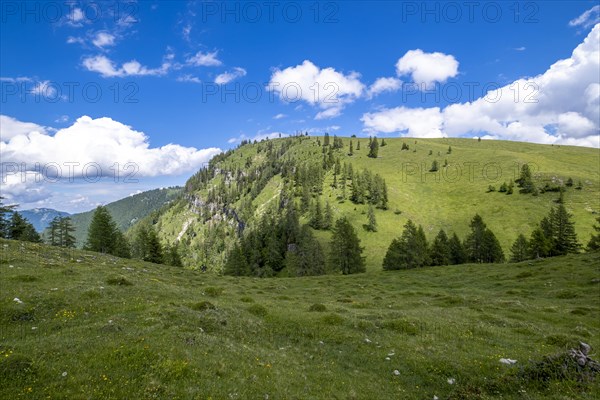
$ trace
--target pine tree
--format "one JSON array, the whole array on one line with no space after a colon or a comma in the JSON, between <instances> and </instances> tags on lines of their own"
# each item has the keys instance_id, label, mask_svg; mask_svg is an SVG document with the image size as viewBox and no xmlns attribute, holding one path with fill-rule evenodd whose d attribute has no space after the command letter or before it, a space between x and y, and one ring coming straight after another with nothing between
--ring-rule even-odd
<instances>
[{"instance_id":1,"label":"pine tree","mask_svg":"<svg viewBox=\"0 0 600 400\"><path fill-rule=\"evenodd\" d=\"M370 143L368 157L372 158L376 158L378 157L379 143L376 138L373 138Z\"/></svg>"},{"instance_id":2,"label":"pine tree","mask_svg":"<svg viewBox=\"0 0 600 400\"><path fill-rule=\"evenodd\" d=\"M388 194L387 185L384 179L382 189L381 203L380 208L384 210L387 210L388 208Z\"/></svg>"},{"instance_id":3,"label":"pine tree","mask_svg":"<svg viewBox=\"0 0 600 400\"><path fill-rule=\"evenodd\" d=\"M239 244L236 243L233 248L230 252L227 258L224 268L224 274L228 275L237 276L246 276L250 275L250 271L248 263L246 258Z\"/></svg>"},{"instance_id":4,"label":"pine tree","mask_svg":"<svg viewBox=\"0 0 600 400\"><path fill-rule=\"evenodd\" d=\"M449 146L447 152L447 154L451 154L452 153L452 149L451 146Z\"/></svg>"},{"instance_id":5,"label":"pine tree","mask_svg":"<svg viewBox=\"0 0 600 400\"><path fill-rule=\"evenodd\" d=\"M314 205L313 210L310 221L309 223L312 228L317 230L322 229L323 225L323 215L321 203L320 198L317 198Z\"/></svg>"},{"instance_id":6,"label":"pine tree","mask_svg":"<svg viewBox=\"0 0 600 400\"><path fill-rule=\"evenodd\" d=\"M368 212L368 220L367 229L372 232L377 232L377 225L375 213L373 208L372 205L369 205Z\"/></svg>"},{"instance_id":7,"label":"pine tree","mask_svg":"<svg viewBox=\"0 0 600 400\"><path fill-rule=\"evenodd\" d=\"M528 164L524 164L521 169L520 177L516 181L518 185L521 189L520 188L520 193L526 193L524 194L530 193L535 194L536 190L535 186L532 179L532 175Z\"/></svg>"},{"instance_id":8,"label":"pine tree","mask_svg":"<svg viewBox=\"0 0 600 400\"><path fill-rule=\"evenodd\" d=\"M87 250L110 254L121 257L130 258L130 250L128 242L123 234L117 227L107 209L102 206L98 206L92 216L92 220L88 229L88 237L83 249Z\"/></svg>"},{"instance_id":9,"label":"pine tree","mask_svg":"<svg viewBox=\"0 0 600 400\"><path fill-rule=\"evenodd\" d=\"M30 223L24 218L17 211L13 211L10 220L8 227L8 238L14 240L26 241L30 242L39 243L41 242L41 238L31 223Z\"/></svg>"},{"instance_id":10,"label":"pine tree","mask_svg":"<svg viewBox=\"0 0 600 400\"><path fill-rule=\"evenodd\" d=\"M60 217L56 216L57 217L54 217L52 221L51 221L47 230L48 234L48 244L52 246L61 246L60 229Z\"/></svg>"},{"instance_id":11,"label":"pine tree","mask_svg":"<svg viewBox=\"0 0 600 400\"><path fill-rule=\"evenodd\" d=\"M337 220L333 229L333 233L330 245L331 253L330 262L333 270L338 270L345 274L352 274L366 271L365 260L362 254L363 249L360 245L360 241L354 229L345 216Z\"/></svg>"},{"instance_id":12,"label":"pine tree","mask_svg":"<svg viewBox=\"0 0 600 400\"><path fill-rule=\"evenodd\" d=\"M447 236L444 230L442 228L438 233L433 242L431 246L430 253L431 265L437 266L444 265L449 265L451 257L451 253L450 244Z\"/></svg>"},{"instance_id":13,"label":"pine tree","mask_svg":"<svg viewBox=\"0 0 600 400\"><path fill-rule=\"evenodd\" d=\"M592 234L590 240L587 245L586 249L588 250L586 251L596 251L600 250L600 216L596 218L597 224L593 226L593 228L596 233L596 235Z\"/></svg>"},{"instance_id":14,"label":"pine tree","mask_svg":"<svg viewBox=\"0 0 600 400\"><path fill-rule=\"evenodd\" d=\"M482 261L486 263L500 263L505 261L505 257L502 249L499 242L493 233L489 228L485 230L484 234L482 252L483 257Z\"/></svg>"},{"instance_id":15,"label":"pine tree","mask_svg":"<svg viewBox=\"0 0 600 400\"><path fill-rule=\"evenodd\" d=\"M1 202L4 200L4 197L0 196L0 238L8 238L8 230L9 222L4 215L11 213L17 205L5 205Z\"/></svg>"},{"instance_id":16,"label":"pine tree","mask_svg":"<svg viewBox=\"0 0 600 400\"><path fill-rule=\"evenodd\" d=\"M301 229L298 243L295 249L287 251L285 259L286 268L291 276L300 276L321 275L325 273L325 257L322 248L310 230L305 226Z\"/></svg>"},{"instance_id":17,"label":"pine tree","mask_svg":"<svg viewBox=\"0 0 600 400\"><path fill-rule=\"evenodd\" d=\"M387 145L384 138L382 138L380 146L383 147Z\"/></svg>"},{"instance_id":18,"label":"pine tree","mask_svg":"<svg viewBox=\"0 0 600 400\"><path fill-rule=\"evenodd\" d=\"M431 166L430 171L430 172L434 172L438 171L439 167L438 162L437 160L434 160Z\"/></svg>"},{"instance_id":19,"label":"pine tree","mask_svg":"<svg viewBox=\"0 0 600 400\"><path fill-rule=\"evenodd\" d=\"M323 218L322 229L327 230L328 230L332 227L333 221L333 211L329 201L326 201L325 210L323 216Z\"/></svg>"},{"instance_id":20,"label":"pine tree","mask_svg":"<svg viewBox=\"0 0 600 400\"><path fill-rule=\"evenodd\" d=\"M182 267L183 265L181 258L179 254L179 247L177 242L173 245L166 245L164 249L164 260L165 264L177 267Z\"/></svg>"},{"instance_id":21,"label":"pine tree","mask_svg":"<svg viewBox=\"0 0 600 400\"><path fill-rule=\"evenodd\" d=\"M357 140L357 144L356 149L358 152L360 149L360 142L361 141Z\"/></svg>"},{"instance_id":22,"label":"pine tree","mask_svg":"<svg viewBox=\"0 0 600 400\"><path fill-rule=\"evenodd\" d=\"M469 261L479 263L483 262L483 245L486 226L481 217L477 213L473 218L470 223L471 232L467 237L465 241L465 248L467 255Z\"/></svg>"},{"instance_id":23,"label":"pine tree","mask_svg":"<svg viewBox=\"0 0 600 400\"><path fill-rule=\"evenodd\" d=\"M329 146L330 142L330 140L329 133L325 133L324 136L323 146Z\"/></svg>"},{"instance_id":24,"label":"pine tree","mask_svg":"<svg viewBox=\"0 0 600 400\"><path fill-rule=\"evenodd\" d=\"M517 238L513 244L511 248L511 257L510 262L521 262L525 260L529 259L529 255L530 253L529 248L529 244L527 240L523 234L520 234Z\"/></svg>"},{"instance_id":25,"label":"pine tree","mask_svg":"<svg viewBox=\"0 0 600 400\"><path fill-rule=\"evenodd\" d=\"M163 263L163 250L155 230L151 227L147 229L146 238L145 254L143 260L154 263L159 264Z\"/></svg>"},{"instance_id":26,"label":"pine tree","mask_svg":"<svg viewBox=\"0 0 600 400\"><path fill-rule=\"evenodd\" d=\"M71 217L63 217L59 219L60 239L60 246L67 248L75 248L76 240L72 234L75 230L72 224Z\"/></svg>"},{"instance_id":27,"label":"pine tree","mask_svg":"<svg viewBox=\"0 0 600 400\"><path fill-rule=\"evenodd\" d=\"M552 226L553 236L552 234L553 240L552 255L563 255L571 253L577 253L580 247L575 231L574 224L571 220L572 215L568 213L564 205L563 204L559 204L554 212L550 221Z\"/></svg>"},{"instance_id":28,"label":"pine tree","mask_svg":"<svg viewBox=\"0 0 600 400\"><path fill-rule=\"evenodd\" d=\"M429 258L427 244L425 236L422 227L418 227L409 219L404 226L404 230L400 238L394 239L390 245L384 258L383 265L383 270L389 270L408 269L421 267L427 264Z\"/></svg>"},{"instance_id":29,"label":"pine tree","mask_svg":"<svg viewBox=\"0 0 600 400\"><path fill-rule=\"evenodd\" d=\"M353 144L352 140L350 140L349 147L349 153L348 153L351 157L353 154Z\"/></svg>"},{"instance_id":30,"label":"pine tree","mask_svg":"<svg viewBox=\"0 0 600 400\"><path fill-rule=\"evenodd\" d=\"M467 260L467 255L463 245L455 232L450 239L448 245L450 253L450 264L455 265L464 264Z\"/></svg>"},{"instance_id":31,"label":"pine tree","mask_svg":"<svg viewBox=\"0 0 600 400\"><path fill-rule=\"evenodd\" d=\"M550 255L551 245L550 239L545 235L542 228L535 228L530 236L529 245L529 258L536 259L545 257Z\"/></svg>"}]
</instances>

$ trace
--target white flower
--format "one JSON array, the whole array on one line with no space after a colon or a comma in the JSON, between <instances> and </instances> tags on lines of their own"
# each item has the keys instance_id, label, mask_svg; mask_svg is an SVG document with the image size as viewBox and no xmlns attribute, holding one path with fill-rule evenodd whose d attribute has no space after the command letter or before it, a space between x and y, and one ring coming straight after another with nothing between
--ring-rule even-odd
<instances>
[{"instance_id":1,"label":"white flower","mask_svg":"<svg viewBox=\"0 0 600 400\"><path fill-rule=\"evenodd\" d=\"M453 378L448 378L447 380L448 384L452 385L457 381Z\"/></svg>"},{"instance_id":2,"label":"white flower","mask_svg":"<svg viewBox=\"0 0 600 400\"><path fill-rule=\"evenodd\" d=\"M19 298L16 297L12 300L15 302L19 304L23 304L23 300L22 302Z\"/></svg>"},{"instance_id":3,"label":"white flower","mask_svg":"<svg viewBox=\"0 0 600 400\"><path fill-rule=\"evenodd\" d=\"M62 374L62 377L66 377L67 376L67 372L65 370Z\"/></svg>"},{"instance_id":4,"label":"white flower","mask_svg":"<svg viewBox=\"0 0 600 400\"><path fill-rule=\"evenodd\" d=\"M394 370L393 373L395 376L399 376L400 374L399 370Z\"/></svg>"},{"instance_id":5,"label":"white flower","mask_svg":"<svg viewBox=\"0 0 600 400\"><path fill-rule=\"evenodd\" d=\"M499 362L507 365L511 365L516 363L518 361L516 360L515 360L507 358L501 358L499 361Z\"/></svg>"}]
</instances>

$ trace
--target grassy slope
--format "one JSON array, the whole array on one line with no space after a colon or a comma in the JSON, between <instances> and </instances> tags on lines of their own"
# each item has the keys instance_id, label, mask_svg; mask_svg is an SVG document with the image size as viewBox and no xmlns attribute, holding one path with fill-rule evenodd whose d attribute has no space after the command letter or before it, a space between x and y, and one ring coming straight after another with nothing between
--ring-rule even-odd
<instances>
[{"instance_id":1,"label":"grassy slope","mask_svg":"<svg viewBox=\"0 0 600 400\"><path fill-rule=\"evenodd\" d=\"M342 203L335 200L340 191L331 189L332 173L326 178L323 199L331 202L337 216L346 215L354 223L364 246L369 271L379 270L386 250L393 237L400 235L403 226L409 218L424 227L429 239L433 239L441 227L449 233L455 232L463 239L468 232L468 223L475 213L479 213L495 233L508 257L511 244L520 233L528 235L554 204L558 193L546 193L539 196L519 195L516 187L513 196L497 192L485 193L490 184L498 188L503 183L518 178L518 165L528 162L537 173L538 185L553 178L565 181L570 177L577 183L580 179L585 187L580 191L570 188L565 195L567 209L573 214L580 241L584 244L589 240L595 218L594 212L600 212L600 154L597 149L563 146L553 146L504 141L478 141L471 139L418 139L415 145L415 139L386 139L388 145L379 149L379 159L368 159L367 140L361 139L362 148L351 157L346 155L349 138L344 138L345 150L339 153L342 162L352 162L355 170L368 169L383 176L387 182L389 194L389 211L376 210L379 232L369 233L361 226L367 222L366 205L355 205L348 200ZM203 225L184 207L166 213L161 219L162 239L172 243L186 221L191 220L190 228L201 233ZM313 159L322 160L321 148L311 139L291 148L286 155L301 160ZM262 155L256 155L256 146L243 146L224 161L224 165L242 165L248 156L253 156L257 163ZM277 194L279 176L267 186L254 203L270 199ZM428 171L434 159L442 166L447 158L449 165L448 171L438 173L439 181ZM326 244L330 234L326 232L317 232L318 237ZM410 145L410 151L400 151L403 141ZM408 176L407 167L419 170L414 174ZM495 180L497 166L502 176ZM453 153L445 154L450 144ZM395 210L403 211L400 215L394 214ZM458 176L456 166L461 168Z\"/></svg>"},{"instance_id":2,"label":"grassy slope","mask_svg":"<svg viewBox=\"0 0 600 400\"><path fill-rule=\"evenodd\" d=\"M232 278L88 253L0 240L0 398L137 398L202 399L245 398L296 399L398 398L405 399L457 398L552 399L592 399L600 388L598 382L584 390L571 383L551 383L545 390L507 379L519 368L500 365L499 357L517 358L519 366L584 340L596 348L600 347L599 254L585 254L523 264L455 266L396 272L289 279ZM215 305L215 310L194 310L192 306L206 300ZM108 279L123 276L132 286L109 285ZM309 307L316 302L325 305L325 312L309 312ZM456 378L456 385L448 385L447 378ZM488 386L479 396L477 387ZM22 371L31 360L30 372Z\"/></svg>"},{"instance_id":3,"label":"grassy slope","mask_svg":"<svg viewBox=\"0 0 600 400\"><path fill-rule=\"evenodd\" d=\"M124 231L131 227L134 223L175 198L181 193L181 188L168 188L164 189L156 189L133 195L108 204L106 206L120 230ZM76 229L74 233L79 247L82 247L87 237L87 233L94 211L92 210L87 212L75 214L71 216L73 224Z\"/></svg>"}]
</instances>

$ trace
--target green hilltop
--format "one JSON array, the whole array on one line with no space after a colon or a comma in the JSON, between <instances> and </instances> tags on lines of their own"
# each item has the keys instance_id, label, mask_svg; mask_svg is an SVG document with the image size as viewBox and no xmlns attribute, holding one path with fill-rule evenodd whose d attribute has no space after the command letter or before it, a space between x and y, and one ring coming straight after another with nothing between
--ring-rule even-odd
<instances>
[{"instance_id":1,"label":"green hilltop","mask_svg":"<svg viewBox=\"0 0 600 400\"><path fill-rule=\"evenodd\" d=\"M400 235L404 224L410 219L418 225L422 225L430 242L441 228L451 235L456 232L461 239L466 237L471 219L477 212L497 237L507 257L511 245L520 233L528 236L559 198L558 188L563 186L566 209L572 214L579 240L584 245L588 242L600 205L600 154L597 149L567 146L545 145L516 142L467 139L421 139L405 138L385 139L385 146L379 146L378 158L369 158L368 138L330 138L329 146L324 146L326 138L304 136L247 143L214 158L208 168L200 171L189 180L181 198L151 218L164 244L181 243L184 265L195 268L205 265L211 270L220 271L242 228L249 229L270 207L276 207L281 201L281 193L287 187L293 191L295 204L300 205L305 195L302 185L310 187L310 197L313 202L318 198L324 206L329 201L334 218L347 217L358 233L367 263L367 272L380 270L385 253L392 239ZM335 167L337 162L341 165L351 165L354 172L380 176L386 182L388 197L387 209L374 208L378 229L375 233L366 229L369 204L355 204L351 199L351 181L346 181L345 198ZM517 180L523 163L530 166L539 195L521 194L516 184L512 195L499 191L502 185ZM326 253L331 234L328 230L313 231ZM309 222L310 211L301 215L301 223ZM438 167L436 172L430 172L435 161ZM353 154L348 150L352 139Z\"/></svg>"},{"instance_id":2,"label":"green hilltop","mask_svg":"<svg viewBox=\"0 0 600 400\"><path fill-rule=\"evenodd\" d=\"M339 276L267 279L229 277L76 250L0 239L0 398L197 399L434 399L574 399L593 400L600 390L600 380L591 381L592 367L581 368L564 353L582 341L591 345L594 358L600 345L599 253L588 253L513 264L474 264ZM515 365L502 364L501 359L517 360Z\"/></svg>"}]
</instances>

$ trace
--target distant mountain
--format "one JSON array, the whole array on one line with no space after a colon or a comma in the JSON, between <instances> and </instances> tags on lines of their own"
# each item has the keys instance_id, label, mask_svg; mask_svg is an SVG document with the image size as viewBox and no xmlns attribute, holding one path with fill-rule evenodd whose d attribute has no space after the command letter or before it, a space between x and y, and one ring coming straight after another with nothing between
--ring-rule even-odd
<instances>
[{"instance_id":1,"label":"distant mountain","mask_svg":"<svg viewBox=\"0 0 600 400\"><path fill-rule=\"evenodd\" d=\"M56 217L62 217L69 216L70 214L62 211L58 211L54 209L44 208L37 208L33 209L19 211L20 214L31 223L38 232L43 232L49 225L52 220Z\"/></svg>"},{"instance_id":2,"label":"distant mountain","mask_svg":"<svg viewBox=\"0 0 600 400\"><path fill-rule=\"evenodd\" d=\"M136 222L140 219L146 216L177 198L182 191L182 187L173 187L169 188L156 189L133 195L111 203L107 204L106 207L120 230L124 232ZM92 210L87 212L75 214L71 216L73 224L76 229L74 233L78 247L82 247L87 237L87 233L94 211Z\"/></svg>"}]
</instances>

